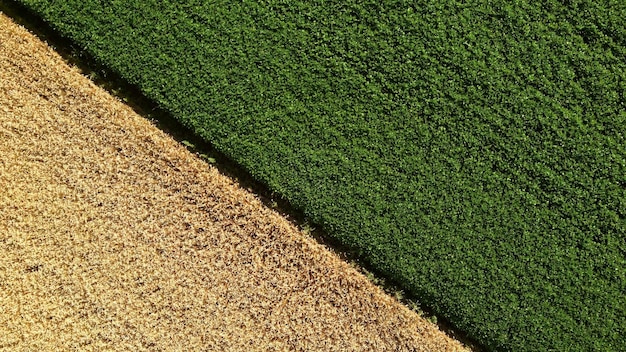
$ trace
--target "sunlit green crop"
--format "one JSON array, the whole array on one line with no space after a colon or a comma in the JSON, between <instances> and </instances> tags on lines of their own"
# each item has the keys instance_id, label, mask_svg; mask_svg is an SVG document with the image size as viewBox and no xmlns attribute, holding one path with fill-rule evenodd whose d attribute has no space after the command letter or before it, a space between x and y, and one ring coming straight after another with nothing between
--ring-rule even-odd
<instances>
[{"instance_id":1,"label":"sunlit green crop","mask_svg":"<svg viewBox=\"0 0 626 352\"><path fill-rule=\"evenodd\" d=\"M320 1L171 1L21 0L32 10L202 136L344 243L358 250L371 264L490 349L517 351L625 351L626 343L626 1L489 0L457 1Z\"/></svg>"}]
</instances>

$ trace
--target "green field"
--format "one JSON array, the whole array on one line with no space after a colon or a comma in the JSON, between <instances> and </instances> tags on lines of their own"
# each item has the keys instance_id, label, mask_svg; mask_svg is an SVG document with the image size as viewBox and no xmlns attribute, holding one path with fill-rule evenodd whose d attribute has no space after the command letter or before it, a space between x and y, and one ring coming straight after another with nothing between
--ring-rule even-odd
<instances>
[{"instance_id":1,"label":"green field","mask_svg":"<svg viewBox=\"0 0 626 352\"><path fill-rule=\"evenodd\" d=\"M358 251L370 264L491 350L526 351L626 351L626 1L527 0L421 1L301 1L172 1L20 0L27 7L196 132L306 214L340 242Z\"/></svg>"}]
</instances>

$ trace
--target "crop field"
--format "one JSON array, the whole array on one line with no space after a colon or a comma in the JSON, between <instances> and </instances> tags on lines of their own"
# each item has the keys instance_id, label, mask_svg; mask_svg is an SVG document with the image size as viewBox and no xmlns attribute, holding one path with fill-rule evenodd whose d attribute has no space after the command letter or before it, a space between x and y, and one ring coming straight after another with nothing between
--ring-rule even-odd
<instances>
[{"instance_id":1,"label":"crop field","mask_svg":"<svg viewBox=\"0 0 626 352\"><path fill-rule=\"evenodd\" d=\"M23 5L119 75L299 209L341 243L354 249L370 264L490 350L516 351L565 350L626 351L626 56L626 2L620 0L414 1L301 1L174 1L20 0Z\"/></svg>"}]
</instances>

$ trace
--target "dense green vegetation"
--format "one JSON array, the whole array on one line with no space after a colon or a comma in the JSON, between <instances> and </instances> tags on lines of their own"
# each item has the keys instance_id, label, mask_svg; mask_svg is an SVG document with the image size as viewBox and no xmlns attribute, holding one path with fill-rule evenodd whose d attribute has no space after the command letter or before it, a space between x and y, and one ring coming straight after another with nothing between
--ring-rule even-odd
<instances>
[{"instance_id":1,"label":"dense green vegetation","mask_svg":"<svg viewBox=\"0 0 626 352\"><path fill-rule=\"evenodd\" d=\"M250 1L196 0L172 1L24 0L20 1L167 110L300 209L346 245L356 248L369 262L490 349L518 351L565 350L625 351L626 339L626 1L582 0L360 1Z\"/></svg>"}]
</instances>

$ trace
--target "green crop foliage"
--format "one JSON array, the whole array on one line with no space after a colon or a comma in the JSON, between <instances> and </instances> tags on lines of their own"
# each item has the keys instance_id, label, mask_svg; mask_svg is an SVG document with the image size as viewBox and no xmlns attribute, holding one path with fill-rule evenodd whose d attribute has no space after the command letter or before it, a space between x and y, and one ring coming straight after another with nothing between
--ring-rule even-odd
<instances>
[{"instance_id":1,"label":"green crop foliage","mask_svg":"<svg viewBox=\"0 0 626 352\"><path fill-rule=\"evenodd\" d=\"M21 0L23 4L148 96L303 212L342 243L356 249L374 267L490 349L516 351L625 351L626 341L626 2L618 0L531 0L407 1L401 0L171 1Z\"/></svg>"}]
</instances>

